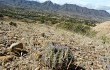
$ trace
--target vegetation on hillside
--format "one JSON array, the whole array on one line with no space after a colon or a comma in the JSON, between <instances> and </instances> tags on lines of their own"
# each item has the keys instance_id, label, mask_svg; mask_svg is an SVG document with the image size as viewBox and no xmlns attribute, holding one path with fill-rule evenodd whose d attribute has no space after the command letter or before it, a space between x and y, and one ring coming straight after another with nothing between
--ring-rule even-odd
<instances>
[{"instance_id":1,"label":"vegetation on hillside","mask_svg":"<svg viewBox=\"0 0 110 70\"><path fill-rule=\"evenodd\" d=\"M96 32L91 29L91 26L79 23L60 23L58 26L67 30L69 30L73 32L79 33L83 35L91 36L95 36Z\"/></svg>"},{"instance_id":2,"label":"vegetation on hillside","mask_svg":"<svg viewBox=\"0 0 110 70\"><path fill-rule=\"evenodd\" d=\"M49 13L41 11L30 11L26 9L23 9L17 8L15 9L4 9L0 10L0 17L7 16L15 19L15 18L19 20L21 20L27 22L31 22L33 23L39 21L41 23L51 25L55 25L55 24L59 27L65 29L76 32L77 33L79 33L85 35L94 36L96 32L91 30L91 27L95 26L96 21L91 20L81 19L72 17L62 16L64 17L55 14L53 13Z\"/></svg>"}]
</instances>

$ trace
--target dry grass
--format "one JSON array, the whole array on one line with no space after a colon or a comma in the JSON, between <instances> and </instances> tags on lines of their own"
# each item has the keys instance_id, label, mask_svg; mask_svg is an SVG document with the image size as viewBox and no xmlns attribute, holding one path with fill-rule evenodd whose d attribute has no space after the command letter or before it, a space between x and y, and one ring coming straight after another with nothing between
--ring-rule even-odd
<instances>
[{"instance_id":1,"label":"dry grass","mask_svg":"<svg viewBox=\"0 0 110 70\"><path fill-rule=\"evenodd\" d=\"M103 35L101 36L105 35L110 37L110 21L107 21L99 24L96 24L98 25L93 28L93 29L98 32L98 36L99 36Z\"/></svg>"},{"instance_id":2,"label":"dry grass","mask_svg":"<svg viewBox=\"0 0 110 70\"><path fill-rule=\"evenodd\" d=\"M4 22L4 24L0 24L0 31L3 33L0 33L0 39L4 41L6 41L6 43L3 43L3 45L8 47L12 42L16 42L19 41L23 43L25 48L28 50L28 54L26 56L22 57L17 57L12 61L5 64L1 66L2 68L0 69L9 69L7 68L18 70L34 70L38 67L40 67L41 70L50 70L46 67L41 65L36 59L35 54L39 52L44 52L45 47L46 49L46 44L49 42L59 42L60 44L69 46L71 48L73 55L75 59L75 65L80 66L84 68L86 69L84 70L107 70L106 67L106 65L110 63L109 60L110 62L110 49L109 44L104 44L97 40L94 40L85 36L79 35L75 33L71 33L71 32L60 29L42 24L34 23L36 24L30 23L29 24L24 22L14 21L17 25L17 27L10 26L9 24L10 20L9 22ZM42 33L46 34L45 35L43 38ZM1 41L0 45L2 43ZM6 44L10 44L9 45L8 45Z\"/></svg>"}]
</instances>

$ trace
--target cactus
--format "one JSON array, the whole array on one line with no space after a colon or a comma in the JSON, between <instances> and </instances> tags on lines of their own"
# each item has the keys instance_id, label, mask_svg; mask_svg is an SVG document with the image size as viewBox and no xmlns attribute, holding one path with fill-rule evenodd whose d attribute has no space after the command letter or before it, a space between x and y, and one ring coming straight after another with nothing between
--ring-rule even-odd
<instances>
[{"instance_id":1,"label":"cactus","mask_svg":"<svg viewBox=\"0 0 110 70\"><path fill-rule=\"evenodd\" d=\"M42 58L44 63L45 64L50 68L53 70L68 70L69 67L73 60L74 60L73 55L69 48L69 47L64 46L60 44L54 43L49 43L47 48L46 46L45 53L45 55L44 53Z\"/></svg>"}]
</instances>

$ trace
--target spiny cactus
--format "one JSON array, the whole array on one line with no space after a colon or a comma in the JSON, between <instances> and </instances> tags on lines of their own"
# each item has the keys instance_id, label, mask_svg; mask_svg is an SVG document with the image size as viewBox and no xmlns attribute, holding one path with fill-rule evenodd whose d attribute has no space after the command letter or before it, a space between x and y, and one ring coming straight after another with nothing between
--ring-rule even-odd
<instances>
[{"instance_id":1,"label":"spiny cactus","mask_svg":"<svg viewBox=\"0 0 110 70\"><path fill-rule=\"evenodd\" d=\"M53 69L51 70L68 70L68 69L70 65L73 61L74 59L73 60L73 55L69 48L69 47L64 46L60 44L54 43L50 43L49 43L47 48L46 46L45 53L44 55L43 53L43 62L48 66L51 68Z\"/></svg>"}]
</instances>

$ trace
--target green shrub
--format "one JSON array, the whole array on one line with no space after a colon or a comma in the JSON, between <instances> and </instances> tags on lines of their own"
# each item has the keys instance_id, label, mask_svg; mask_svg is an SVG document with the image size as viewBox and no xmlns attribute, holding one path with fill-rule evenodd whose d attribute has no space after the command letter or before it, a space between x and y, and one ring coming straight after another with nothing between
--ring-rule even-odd
<instances>
[{"instance_id":1,"label":"green shrub","mask_svg":"<svg viewBox=\"0 0 110 70\"><path fill-rule=\"evenodd\" d=\"M89 31L90 31L90 27L86 25L80 24L76 24L74 30L74 31L78 33L85 34Z\"/></svg>"},{"instance_id":2,"label":"green shrub","mask_svg":"<svg viewBox=\"0 0 110 70\"><path fill-rule=\"evenodd\" d=\"M62 22L60 23L56 26L67 30L71 30L71 32L73 28L73 24L64 22Z\"/></svg>"},{"instance_id":3,"label":"green shrub","mask_svg":"<svg viewBox=\"0 0 110 70\"><path fill-rule=\"evenodd\" d=\"M108 43L110 43L110 38L106 36L101 36L100 39L101 39L103 44Z\"/></svg>"},{"instance_id":4,"label":"green shrub","mask_svg":"<svg viewBox=\"0 0 110 70\"><path fill-rule=\"evenodd\" d=\"M82 34L82 35L95 36L96 32L94 31L92 31L91 27L87 25L79 23L72 23L64 22L66 23L61 23L57 26L63 28L64 29L72 31L78 33Z\"/></svg>"},{"instance_id":5,"label":"green shrub","mask_svg":"<svg viewBox=\"0 0 110 70\"><path fill-rule=\"evenodd\" d=\"M46 18L45 16L40 16L39 21L41 21L41 23L44 23Z\"/></svg>"},{"instance_id":6,"label":"green shrub","mask_svg":"<svg viewBox=\"0 0 110 70\"><path fill-rule=\"evenodd\" d=\"M4 15L0 13L0 18L4 17L2 16Z\"/></svg>"}]
</instances>

